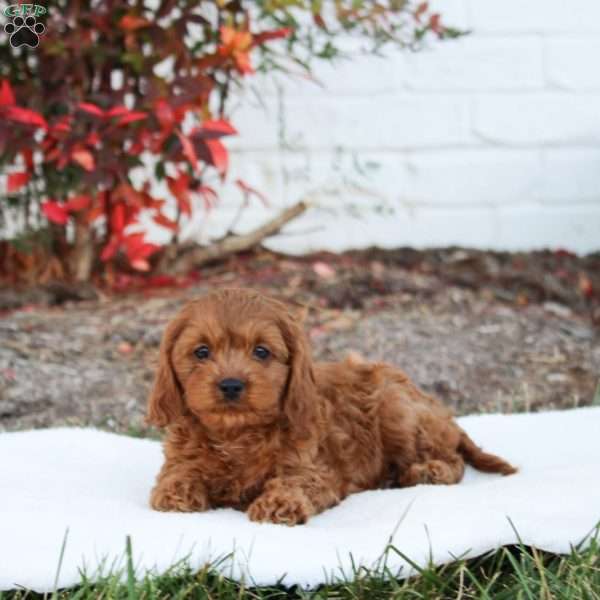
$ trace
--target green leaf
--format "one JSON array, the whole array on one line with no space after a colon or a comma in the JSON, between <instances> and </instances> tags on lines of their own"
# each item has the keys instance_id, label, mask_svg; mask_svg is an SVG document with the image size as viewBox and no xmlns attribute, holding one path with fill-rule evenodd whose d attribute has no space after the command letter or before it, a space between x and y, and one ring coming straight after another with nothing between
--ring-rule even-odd
<instances>
[{"instance_id":1,"label":"green leaf","mask_svg":"<svg viewBox=\"0 0 600 600\"><path fill-rule=\"evenodd\" d=\"M158 180L161 180L165 178L166 174L165 166L164 162L161 161L156 163L154 171L155 175Z\"/></svg>"}]
</instances>

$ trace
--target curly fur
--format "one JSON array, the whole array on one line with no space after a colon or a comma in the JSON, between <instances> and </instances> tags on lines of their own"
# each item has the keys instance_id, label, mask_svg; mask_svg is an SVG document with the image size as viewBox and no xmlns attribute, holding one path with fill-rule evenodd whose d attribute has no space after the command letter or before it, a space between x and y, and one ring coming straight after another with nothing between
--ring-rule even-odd
<instances>
[{"instance_id":1,"label":"curly fur","mask_svg":"<svg viewBox=\"0 0 600 600\"><path fill-rule=\"evenodd\" d=\"M164 446L165 460L150 497L151 506L158 511L199 511L226 506L246 511L250 519L295 525L338 503L349 494L378 487L409 486L421 483L452 484L462 480L465 461L480 470L507 475L516 470L499 457L482 452L453 420L451 411L416 387L402 371L385 363L369 363L353 355L342 362L314 363L298 311L284 303L250 290L228 289L209 294L186 305L167 328L162 340L156 380L148 402L148 422L168 429ZM225 402L217 383L232 376L245 382L245 390L237 403ZM202 343L212 351L207 360L198 360L193 351ZM252 356L257 344L268 348L272 354L264 361Z\"/></svg>"}]
</instances>

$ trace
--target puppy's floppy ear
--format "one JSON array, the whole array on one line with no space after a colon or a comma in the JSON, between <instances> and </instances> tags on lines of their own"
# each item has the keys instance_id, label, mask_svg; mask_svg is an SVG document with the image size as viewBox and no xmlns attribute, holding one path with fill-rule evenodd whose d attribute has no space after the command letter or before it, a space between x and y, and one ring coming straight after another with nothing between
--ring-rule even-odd
<instances>
[{"instance_id":1,"label":"puppy's floppy ear","mask_svg":"<svg viewBox=\"0 0 600 600\"><path fill-rule=\"evenodd\" d=\"M280 326L290 355L290 371L283 401L283 411L291 437L297 440L309 440L318 428L319 406L313 365L309 343L298 314L288 310L281 320Z\"/></svg>"},{"instance_id":2,"label":"puppy's floppy ear","mask_svg":"<svg viewBox=\"0 0 600 600\"><path fill-rule=\"evenodd\" d=\"M176 319L167 326L162 338L159 353L159 361L152 390L148 398L146 422L159 427L165 427L183 413L183 393L173 367L171 353L175 342L183 327L182 319Z\"/></svg>"},{"instance_id":3,"label":"puppy's floppy ear","mask_svg":"<svg viewBox=\"0 0 600 600\"><path fill-rule=\"evenodd\" d=\"M309 305L296 302L290 302L288 299L287 305L291 312L297 322L301 325L305 322L308 315L311 307Z\"/></svg>"}]
</instances>

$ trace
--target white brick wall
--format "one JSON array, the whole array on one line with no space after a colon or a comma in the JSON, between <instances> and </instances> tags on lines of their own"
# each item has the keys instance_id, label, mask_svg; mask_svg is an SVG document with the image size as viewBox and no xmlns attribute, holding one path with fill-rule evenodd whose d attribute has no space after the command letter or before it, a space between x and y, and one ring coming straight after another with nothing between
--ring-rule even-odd
<instances>
[{"instance_id":1,"label":"white brick wall","mask_svg":"<svg viewBox=\"0 0 600 600\"><path fill-rule=\"evenodd\" d=\"M454 244L505 249L564 247L581 252L600 250L600 0L445 0L431 3L451 24L474 30L466 39L436 44L420 54L390 53L387 60L366 56L318 71L325 88L303 81L282 81L283 97L279 100L273 84L253 79L265 106L242 104L233 119L242 135L232 143L232 180L240 175L271 198L272 209L250 208L240 228L248 229L281 207L307 194L318 206L287 229L286 234L269 242L272 247L295 252L324 248L336 250L373 245L390 247L404 245L424 246ZM202 235L218 235L233 216L237 196L231 191L223 209L203 220Z\"/></svg>"}]
</instances>

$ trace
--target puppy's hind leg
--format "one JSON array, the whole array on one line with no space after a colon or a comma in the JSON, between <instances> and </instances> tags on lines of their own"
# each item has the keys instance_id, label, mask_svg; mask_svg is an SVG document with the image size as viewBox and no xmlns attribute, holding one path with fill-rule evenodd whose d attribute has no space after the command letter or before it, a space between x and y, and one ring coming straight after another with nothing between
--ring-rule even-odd
<instances>
[{"instance_id":1,"label":"puppy's hind leg","mask_svg":"<svg viewBox=\"0 0 600 600\"><path fill-rule=\"evenodd\" d=\"M464 473L464 461L458 449L461 431L452 420L450 411L435 399L423 393L408 380L401 385L393 386L391 392L382 403L381 424L382 439L388 464L394 465L396 474L394 484L403 487L424 483L433 484L453 484L460 481Z\"/></svg>"},{"instance_id":2,"label":"puppy's hind leg","mask_svg":"<svg viewBox=\"0 0 600 600\"><path fill-rule=\"evenodd\" d=\"M380 434L386 464L393 467L393 479L397 478L395 473L401 476L414 464L418 461L417 442L417 436L418 424L415 413L402 404L401 400L394 395L390 395L382 404L380 423Z\"/></svg>"},{"instance_id":3,"label":"puppy's hind leg","mask_svg":"<svg viewBox=\"0 0 600 600\"><path fill-rule=\"evenodd\" d=\"M444 460L438 459L431 459L418 463L414 463L408 467L405 471L398 474L397 485L401 487L406 487L421 484L444 484L448 485L456 483L462 479L464 472L464 462L460 456L456 455L455 456Z\"/></svg>"}]
</instances>

